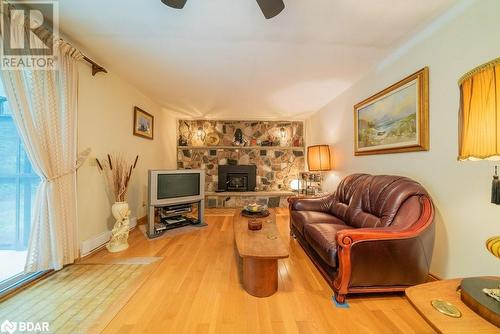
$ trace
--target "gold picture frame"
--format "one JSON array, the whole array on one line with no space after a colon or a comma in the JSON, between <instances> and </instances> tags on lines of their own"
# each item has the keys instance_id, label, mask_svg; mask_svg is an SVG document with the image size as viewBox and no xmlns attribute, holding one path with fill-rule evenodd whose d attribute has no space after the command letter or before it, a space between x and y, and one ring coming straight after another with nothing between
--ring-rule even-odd
<instances>
[{"instance_id":1,"label":"gold picture frame","mask_svg":"<svg viewBox=\"0 0 500 334\"><path fill-rule=\"evenodd\" d=\"M428 89L429 81L428 67L425 67L376 94L354 105L354 152L356 156L429 150L429 93Z\"/></svg>"},{"instance_id":2,"label":"gold picture frame","mask_svg":"<svg viewBox=\"0 0 500 334\"><path fill-rule=\"evenodd\" d=\"M134 107L134 120L133 135L148 139L153 140L154 136L154 116L141 109L138 107Z\"/></svg>"}]
</instances>

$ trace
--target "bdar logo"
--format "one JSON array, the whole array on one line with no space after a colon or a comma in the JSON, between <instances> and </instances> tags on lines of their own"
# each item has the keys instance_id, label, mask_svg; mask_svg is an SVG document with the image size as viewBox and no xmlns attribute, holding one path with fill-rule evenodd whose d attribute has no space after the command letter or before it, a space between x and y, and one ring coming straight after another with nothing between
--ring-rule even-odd
<instances>
[{"instance_id":1,"label":"bdar logo","mask_svg":"<svg viewBox=\"0 0 500 334\"><path fill-rule=\"evenodd\" d=\"M0 327L0 331L3 333L7 333L11 334L15 332L17 328L17 323L11 322L9 320L5 320L1 325Z\"/></svg>"}]
</instances>

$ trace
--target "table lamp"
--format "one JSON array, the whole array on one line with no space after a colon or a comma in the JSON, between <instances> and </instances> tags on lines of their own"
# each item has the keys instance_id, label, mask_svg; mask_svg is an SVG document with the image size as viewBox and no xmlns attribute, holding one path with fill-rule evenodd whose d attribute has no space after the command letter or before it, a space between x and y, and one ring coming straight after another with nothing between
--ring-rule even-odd
<instances>
[{"instance_id":1,"label":"table lamp","mask_svg":"<svg viewBox=\"0 0 500 334\"><path fill-rule=\"evenodd\" d=\"M458 82L460 90L459 133L459 149L458 160L462 161L469 160L473 161L484 160L500 160L500 123L496 120L500 120L500 69L500 57L489 62L479 66L462 76ZM462 300L477 313L500 327L499 299L500 300L499 280L489 280L478 278L469 278L463 280L461 284L462 290ZM500 204L500 184L496 165L492 186L491 203ZM494 256L499 257L500 236L495 236L487 240L486 244L487 248ZM486 299L484 294L489 295ZM478 292L478 289L485 293Z\"/></svg>"},{"instance_id":2,"label":"table lamp","mask_svg":"<svg viewBox=\"0 0 500 334\"><path fill-rule=\"evenodd\" d=\"M330 149L328 145L315 145L307 147L307 156L308 170L311 172L320 172L327 171L331 170L331 160ZM311 191L313 195L317 195L316 191L320 191L322 187L322 177L321 173L310 173L305 179L305 190L306 196L310 190L309 187L314 188L312 186L313 182L319 182L319 188L315 188Z\"/></svg>"},{"instance_id":3,"label":"table lamp","mask_svg":"<svg viewBox=\"0 0 500 334\"><path fill-rule=\"evenodd\" d=\"M308 167L309 171L327 171L331 170L331 161L330 150L328 145L316 145L312 146L307 146L307 157Z\"/></svg>"}]
</instances>

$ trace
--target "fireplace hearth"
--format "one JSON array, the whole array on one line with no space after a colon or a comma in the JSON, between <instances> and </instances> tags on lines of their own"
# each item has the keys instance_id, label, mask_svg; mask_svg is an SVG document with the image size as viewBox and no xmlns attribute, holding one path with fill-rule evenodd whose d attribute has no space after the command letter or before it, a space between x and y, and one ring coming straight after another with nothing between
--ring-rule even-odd
<instances>
[{"instance_id":1,"label":"fireplace hearth","mask_svg":"<svg viewBox=\"0 0 500 334\"><path fill-rule=\"evenodd\" d=\"M256 186L256 165L218 165L218 187L217 191L221 192L226 191L254 191Z\"/></svg>"}]
</instances>

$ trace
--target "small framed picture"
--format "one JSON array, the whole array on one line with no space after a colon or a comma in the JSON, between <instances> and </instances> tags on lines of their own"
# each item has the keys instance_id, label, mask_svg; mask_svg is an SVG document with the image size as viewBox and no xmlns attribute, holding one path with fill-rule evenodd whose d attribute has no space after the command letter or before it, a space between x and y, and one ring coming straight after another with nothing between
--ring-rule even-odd
<instances>
[{"instance_id":1,"label":"small framed picture","mask_svg":"<svg viewBox=\"0 0 500 334\"><path fill-rule=\"evenodd\" d=\"M137 107L134 107L134 124L133 135L138 136L152 140L154 135L154 116Z\"/></svg>"}]
</instances>

